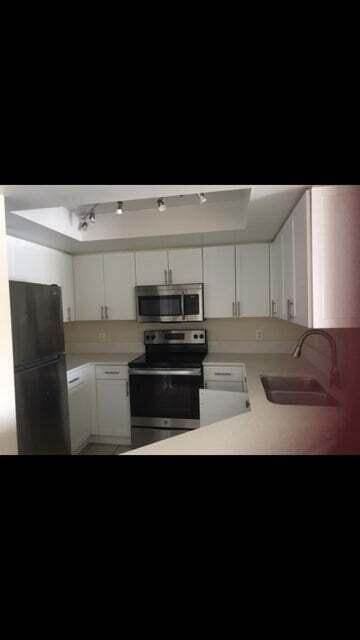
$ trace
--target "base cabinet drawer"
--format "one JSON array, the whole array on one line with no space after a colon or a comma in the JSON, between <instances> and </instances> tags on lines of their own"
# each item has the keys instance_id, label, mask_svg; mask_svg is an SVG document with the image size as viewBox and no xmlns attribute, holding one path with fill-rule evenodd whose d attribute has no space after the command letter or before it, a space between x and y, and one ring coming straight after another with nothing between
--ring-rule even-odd
<instances>
[{"instance_id":1,"label":"base cabinet drawer","mask_svg":"<svg viewBox=\"0 0 360 640\"><path fill-rule=\"evenodd\" d=\"M235 366L204 366L204 379L217 381L221 380L226 381L242 381L245 376L244 366L240 365Z\"/></svg>"},{"instance_id":2,"label":"base cabinet drawer","mask_svg":"<svg viewBox=\"0 0 360 640\"><path fill-rule=\"evenodd\" d=\"M95 367L96 371L96 379L99 380L119 379L126 380L128 377L128 367L123 365L99 365Z\"/></svg>"},{"instance_id":3,"label":"base cabinet drawer","mask_svg":"<svg viewBox=\"0 0 360 640\"><path fill-rule=\"evenodd\" d=\"M96 383L97 395L98 429L98 435L123 437L130 440L131 435L130 430L130 413L129 390L129 385L127 380L114 379L98 379Z\"/></svg>"}]
</instances>

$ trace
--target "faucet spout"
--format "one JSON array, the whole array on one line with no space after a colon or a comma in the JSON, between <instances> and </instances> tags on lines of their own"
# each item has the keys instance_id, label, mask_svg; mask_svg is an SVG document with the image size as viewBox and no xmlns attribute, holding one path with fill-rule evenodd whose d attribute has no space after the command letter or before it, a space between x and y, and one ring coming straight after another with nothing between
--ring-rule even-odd
<instances>
[{"instance_id":1,"label":"faucet spout","mask_svg":"<svg viewBox=\"0 0 360 640\"><path fill-rule=\"evenodd\" d=\"M337 354L336 343L333 337L327 332L323 330L319 329L311 329L306 331L301 335L296 344L291 355L295 358L300 358L303 346L305 339L311 335L319 335L323 336L327 340L330 345L331 349L331 359L330 382L330 387L335 386L341 389L340 375L338 367Z\"/></svg>"}]
</instances>

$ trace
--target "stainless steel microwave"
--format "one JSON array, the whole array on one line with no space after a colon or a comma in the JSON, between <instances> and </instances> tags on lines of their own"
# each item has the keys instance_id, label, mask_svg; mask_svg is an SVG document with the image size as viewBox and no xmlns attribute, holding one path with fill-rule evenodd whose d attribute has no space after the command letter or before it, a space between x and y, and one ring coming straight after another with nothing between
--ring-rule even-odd
<instances>
[{"instance_id":1,"label":"stainless steel microwave","mask_svg":"<svg viewBox=\"0 0 360 640\"><path fill-rule=\"evenodd\" d=\"M186 322L203 321L204 317L203 284L188 284L186 285L173 285L139 286L135 287L136 299L137 320L140 322Z\"/></svg>"}]
</instances>

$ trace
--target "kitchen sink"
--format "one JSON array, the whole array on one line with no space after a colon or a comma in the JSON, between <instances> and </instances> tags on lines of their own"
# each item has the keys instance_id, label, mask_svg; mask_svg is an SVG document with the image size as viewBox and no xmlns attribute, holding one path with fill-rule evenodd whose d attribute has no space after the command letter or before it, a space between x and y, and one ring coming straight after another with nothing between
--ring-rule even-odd
<instances>
[{"instance_id":1,"label":"kitchen sink","mask_svg":"<svg viewBox=\"0 0 360 640\"><path fill-rule=\"evenodd\" d=\"M333 398L319 383L316 379L305 377L260 376L267 397L269 401L277 404L290 405L325 406L339 406L338 401Z\"/></svg>"}]
</instances>

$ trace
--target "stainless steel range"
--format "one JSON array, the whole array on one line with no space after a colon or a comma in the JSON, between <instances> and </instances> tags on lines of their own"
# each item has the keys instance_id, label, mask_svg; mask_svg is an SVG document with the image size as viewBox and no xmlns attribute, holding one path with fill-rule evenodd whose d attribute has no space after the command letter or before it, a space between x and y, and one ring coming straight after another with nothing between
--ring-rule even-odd
<instances>
[{"instance_id":1,"label":"stainless steel range","mask_svg":"<svg viewBox=\"0 0 360 640\"><path fill-rule=\"evenodd\" d=\"M144 332L145 354L129 363L132 436L132 446L137 447L182 433L200 426L199 389L203 387L203 370L202 363L207 353L207 343L206 330L200 328L196 330L164 330L148 331Z\"/></svg>"}]
</instances>

